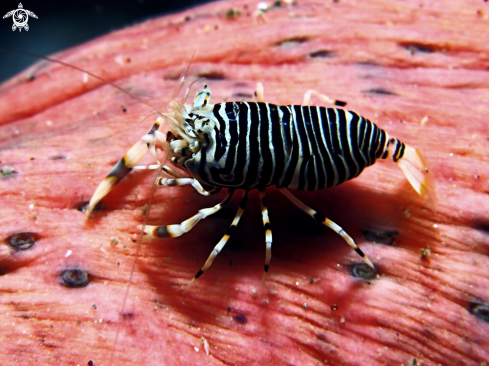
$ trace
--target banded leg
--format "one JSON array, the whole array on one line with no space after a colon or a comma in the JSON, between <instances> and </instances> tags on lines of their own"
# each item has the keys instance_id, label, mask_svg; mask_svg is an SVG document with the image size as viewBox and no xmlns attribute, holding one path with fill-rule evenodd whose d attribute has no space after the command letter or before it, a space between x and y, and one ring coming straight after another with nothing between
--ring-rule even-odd
<instances>
[{"instance_id":1,"label":"banded leg","mask_svg":"<svg viewBox=\"0 0 489 366\"><path fill-rule=\"evenodd\" d=\"M144 233L143 240L149 240L159 238L171 238L180 236L188 232L194 228L199 221L219 211L222 207L228 203L234 193L234 189L229 189L223 201L212 207L199 210L197 214L184 221L179 224L175 224L163 226L141 225L138 226L139 231L144 229Z\"/></svg>"},{"instance_id":2,"label":"banded leg","mask_svg":"<svg viewBox=\"0 0 489 366\"><path fill-rule=\"evenodd\" d=\"M85 217L88 218L95 207L100 201L104 197L136 166L146 153L149 150L156 160L156 153L153 154L154 146L156 139L161 139L161 132L159 132L159 128L164 119L158 118L145 136L135 143L116 164L109 173L100 183L96 189L86 209Z\"/></svg>"},{"instance_id":3,"label":"banded leg","mask_svg":"<svg viewBox=\"0 0 489 366\"><path fill-rule=\"evenodd\" d=\"M178 186L191 185L200 195L208 196L211 194L216 193L221 189L218 187L214 187L211 191L206 191L202 186L199 181L193 178L172 178L158 177L154 183L158 186L174 187Z\"/></svg>"},{"instance_id":4,"label":"banded leg","mask_svg":"<svg viewBox=\"0 0 489 366\"><path fill-rule=\"evenodd\" d=\"M328 104L344 107L347 103L346 102L338 100L331 99L325 95L318 92L314 90L308 90L304 95L304 97L302 105L305 106L310 105L310 100L313 95L324 102Z\"/></svg>"},{"instance_id":5,"label":"banded leg","mask_svg":"<svg viewBox=\"0 0 489 366\"><path fill-rule=\"evenodd\" d=\"M268 270L269 270L269 266L271 258L272 236L271 225L269 219L267 204L267 200L266 199L264 190L260 189L259 192L261 203L261 208L263 223L265 231L266 249L266 256L264 268L264 273L262 283L265 283Z\"/></svg>"},{"instance_id":6,"label":"banded leg","mask_svg":"<svg viewBox=\"0 0 489 366\"><path fill-rule=\"evenodd\" d=\"M320 222L334 231L338 234L361 256L365 263L375 270L377 269L375 267L372 263L355 243L351 237L338 225L323 215L315 211L306 205L301 201L294 196L285 188L279 188L279 191L283 194L294 204L310 216Z\"/></svg>"},{"instance_id":7,"label":"banded leg","mask_svg":"<svg viewBox=\"0 0 489 366\"><path fill-rule=\"evenodd\" d=\"M248 195L248 191L245 191L242 198L240 202L239 208L232 223L225 234L214 248L204 265L198 272L192 280L188 285L187 288L191 287L195 282L212 264L217 255L219 254L228 241L235 230L244 212L246 206Z\"/></svg>"}]
</instances>

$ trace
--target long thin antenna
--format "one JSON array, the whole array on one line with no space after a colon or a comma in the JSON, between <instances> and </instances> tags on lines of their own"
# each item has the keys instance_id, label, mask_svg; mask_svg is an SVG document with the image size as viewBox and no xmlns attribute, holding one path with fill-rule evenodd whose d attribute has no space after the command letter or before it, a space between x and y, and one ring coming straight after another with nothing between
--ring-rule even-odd
<instances>
[{"instance_id":1,"label":"long thin antenna","mask_svg":"<svg viewBox=\"0 0 489 366\"><path fill-rule=\"evenodd\" d=\"M135 256L130 272L129 278L126 287L121 307L120 308L122 312L120 315L121 321L118 326L117 329L109 360L109 365L112 365L113 358L115 353L120 332L124 319L124 313L127 301L130 288L135 270L136 265L139 254L142 244L143 236L145 232L144 231L151 208L151 204L157 187L156 184L153 184L150 196L148 202L148 207L145 213L142 228L139 235L137 247ZM158 167L155 178L153 181L154 183L159 178L162 170Z\"/></svg>"},{"instance_id":2,"label":"long thin antenna","mask_svg":"<svg viewBox=\"0 0 489 366\"><path fill-rule=\"evenodd\" d=\"M89 71L85 70L74 65L69 64L59 60L50 58L46 56L38 55L24 51L14 50L7 50L0 48L0 51L6 52L10 52L19 54L35 58L41 59L66 66L87 74L101 81L114 87L120 91L128 95L138 101L148 106L152 109L154 109L154 107L137 96L137 95L130 92L110 81Z\"/></svg>"}]
</instances>

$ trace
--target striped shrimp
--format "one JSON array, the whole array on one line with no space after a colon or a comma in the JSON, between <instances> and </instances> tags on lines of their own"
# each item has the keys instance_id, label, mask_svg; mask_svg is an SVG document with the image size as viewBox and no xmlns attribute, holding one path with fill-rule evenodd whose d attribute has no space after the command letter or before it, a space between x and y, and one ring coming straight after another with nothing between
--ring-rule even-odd
<instances>
[{"instance_id":1,"label":"striped shrimp","mask_svg":"<svg viewBox=\"0 0 489 366\"><path fill-rule=\"evenodd\" d=\"M266 187L276 186L280 192L301 210L342 237L361 257L368 266L375 270L374 265L341 226L306 205L290 193L288 189L312 191L335 186L354 178L378 159L388 159L397 163L416 192L427 199L429 207L434 208L436 198L433 180L418 150L406 145L364 117L342 108L346 103L331 99L313 90L306 91L302 105L277 105L265 102L263 88L259 82L255 93L257 102L226 102L210 105L211 91L207 85L197 92L192 104L185 103L190 90L188 88L180 103L173 99L167 112L155 112L158 117L148 133L131 147L98 186L89 203L86 213L88 218L97 204L120 180L136 167L146 152L150 153L166 176L157 178L155 184L164 187L191 185L197 192L206 196L227 187L227 193L224 199L217 205L199 210L195 215L178 224L164 225L139 225L144 240L178 237L190 231L200 221L217 212L227 204L236 190L243 190L239 207L231 225L211 253L203 266L196 274L188 286L192 285L211 265L232 235L245 210L249 190L258 189L261 202L261 210L266 242L266 250L263 281L270 267L272 244L272 233L265 194ZM167 158L174 167L185 172L187 176L183 177L172 168L159 163L155 147L162 143ZM336 107L310 106L312 96ZM180 89L184 82L183 76L180 81Z\"/></svg>"}]
</instances>

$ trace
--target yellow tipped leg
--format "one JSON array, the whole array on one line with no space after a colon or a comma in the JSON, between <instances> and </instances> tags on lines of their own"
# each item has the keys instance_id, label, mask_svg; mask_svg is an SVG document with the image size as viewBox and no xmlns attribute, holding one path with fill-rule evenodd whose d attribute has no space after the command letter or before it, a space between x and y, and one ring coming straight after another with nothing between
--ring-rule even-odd
<instances>
[{"instance_id":1,"label":"yellow tipped leg","mask_svg":"<svg viewBox=\"0 0 489 366\"><path fill-rule=\"evenodd\" d=\"M137 141L112 169L110 173L104 178L95 191L86 209L86 218L88 218L93 210L103 197L105 197L120 180L123 179L142 158L148 149L146 144L142 141Z\"/></svg>"},{"instance_id":2,"label":"yellow tipped leg","mask_svg":"<svg viewBox=\"0 0 489 366\"><path fill-rule=\"evenodd\" d=\"M240 206L238 210L232 223L228 229L226 233L214 248L204 265L197 273L194 278L187 287L188 288L193 285L198 278L211 266L214 260L221 251L231 237L243 214L247 203L248 191L245 191L240 203Z\"/></svg>"},{"instance_id":3,"label":"yellow tipped leg","mask_svg":"<svg viewBox=\"0 0 489 366\"><path fill-rule=\"evenodd\" d=\"M334 105L342 107L346 105L347 103L343 101L337 100L332 99L323 94L320 93L314 90L308 90L304 95L303 104L301 105L306 106L310 105L311 97L314 96L321 100L322 101L328 104Z\"/></svg>"},{"instance_id":4,"label":"yellow tipped leg","mask_svg":"<svg viewBox=\"0 0 489 366\"><path fill-rule=\"evenodd\" d=\"M294 204L310 216L324 225L328 227L334 231L338 234L360 255L366 264L376 271L377 271L375 267L372 263L366 256L361 249L357 246L353 240L342 228L332 221L321 214L315 211L306 205L301 201L291 194L288 190L284 188L280 188L279 191L283 194Z\"/></svg>"},{"instance_id":5,"label":"yellow tipped leg","mask_svg":"<svg viewBox=\"0 0 489 366\"><path fill-rule=\"evenodd\" d=\"M264 97L264 89L262 83L257 83L256 89L255 91L255 95L257 99L258 102L265 102Z\"/></svg>"}]
</instances>

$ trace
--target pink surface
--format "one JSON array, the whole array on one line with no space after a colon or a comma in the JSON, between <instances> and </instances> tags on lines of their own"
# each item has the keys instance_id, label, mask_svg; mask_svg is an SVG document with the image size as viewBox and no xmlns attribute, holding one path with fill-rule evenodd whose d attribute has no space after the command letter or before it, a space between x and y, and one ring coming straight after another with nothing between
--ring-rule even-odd
<instances>
[{"instance_id":1,"label":"pink surface","mask_svg":"<svg viewBox=\"0 0 489 366\"><path fill-rule=\"evenodd\" d=\"M489 111L488 5L482 1L468 1L462 6L449 1L393 2L380 0L371 2L301 3L269 10L266 23L252 16L257 4L243 1L218 2L133 26L54 56L58 59L91 71L148 100L154 106L168 102L180 72L193 57L188 79L204 76L213 93L212 102L251 99L257 82L264 83L266 100L278 104L301 103L305 90L312 88L340 100L399 139L421 150L436 179L438 198L437 213L430 212L393 163L379 162L356 179L333 189L295 194L343 227L381 271L381 278L367 282L351 277L349 267L361 260L336 234L318 224L290 204L274 187L267 190L274 242L268 282L261 284L265 247L257 192L251 192L248 208L234 236L212 266L189 291L184 289L230 224L239 200L235 197L229 209L200 223L192 232L180 238L142 243L125 309L121 306L137 246L137 225L143 222L142 212L150 194L153 173L133 172L104 201L104 209L87 222L78 208L87 200L111 167L152 124L151 108L77 70L45 62L0 86L0 167L13 167L16 173L0 177L0 273L0 331L2 364L86 365L90 359L97 365L128 365L222 364L255 365L415 365L482 365L489 360L489 325L470 313L470 303L489 303L488 249L489 245L489 129L486 117ZM164 224L181 222L201 208L215 205L224 195L204 198L188 187L157 190L148 222ZM60 286L59 273L72 267L89 272L89 285L76 289ZM5 243L9 235L21 232L35 232L38 240L30 250L16 251ZM398 230L394 246L370 243L361 232ZM231 7L242 12L235 20L224 16ZM430 247L431 255L420 259L421 250ZM204 81L192 88L192 96Z\"/></svg>"}]
</instances>

